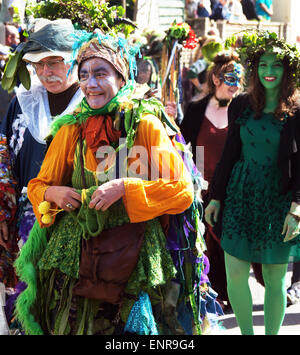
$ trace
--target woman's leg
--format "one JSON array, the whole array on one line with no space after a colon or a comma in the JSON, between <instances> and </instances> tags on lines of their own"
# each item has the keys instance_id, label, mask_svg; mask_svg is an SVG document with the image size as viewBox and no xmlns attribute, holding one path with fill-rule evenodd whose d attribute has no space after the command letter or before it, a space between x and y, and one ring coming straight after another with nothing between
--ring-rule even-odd
<instances>
[{"instance_id":1,"label":"woman's leg","mask_svg":"<svg viewBox=\"0 0 300 355\"><path fill-rule=\"evenodd\" d=\"M242 335L253 335L254 333L253 327L252 308L252 297L249 285L249 279L250 267L251 263L234 257L224 252L225 256L225 262L227 282L227 289L229 298L231 305L236 317L238 325L240 328Z\"/></svg>"},{"instance_id":2,"label":"woman's leg","mask_svg":"<svg viewBox=\"0 0 300 355\"><path fill-rule=\"evenodd\" d=\"M286 283L285 279L287 271L288 264L264 264L262 267L263 276L265 285L264 317L265 319L265 335L277 335L282 324L284 318L286 307L287 298L286 291Z\"/></svg>"}]
</instances>

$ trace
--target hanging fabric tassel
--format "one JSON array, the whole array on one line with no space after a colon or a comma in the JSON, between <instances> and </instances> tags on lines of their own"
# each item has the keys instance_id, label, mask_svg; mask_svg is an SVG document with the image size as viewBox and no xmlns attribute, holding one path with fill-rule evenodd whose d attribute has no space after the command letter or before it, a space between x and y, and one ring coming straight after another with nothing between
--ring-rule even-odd
<instances>
[{"instance_id":1,"label":"hanging fabric tassel","mask_svg":"<svg viewBox=\"0 0 300 355\"><path fill-rule=\"evenodd\" d=\"M141 335L159 335L158 330L153 316L151 303L148 294L142 291L140 292L138 300L134 304L132 308L125 327L124 332Z\"/></svg>"},{"instance_id":2,"label":"hanging fabric tassel","mask_svg":"<svg viewBox=\"0 0 300 355\"><path fill-rule=\"evenodd\" d=\"M202 333L201 326L201 322L199 320L199 315L198 308L196 302L194 293L193 293L189 296L191 307L193 312L195 327L196 327L196 331L197 335L201 335Z\"/></svg>"}]
</instances>

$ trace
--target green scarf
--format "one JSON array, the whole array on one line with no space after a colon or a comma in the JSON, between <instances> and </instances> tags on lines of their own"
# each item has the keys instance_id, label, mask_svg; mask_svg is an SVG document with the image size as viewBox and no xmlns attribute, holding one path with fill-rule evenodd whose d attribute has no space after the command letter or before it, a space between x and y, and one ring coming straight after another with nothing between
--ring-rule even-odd
<instances>
[{"instance_id":1,"label":"green scarf","mask_svg":"<svg viewBox=\"0 0 300 355\"><path fill-rule=\"evenodd\" d=\"M122 146L126 144L129 150L133 145L138 125L144 114L151 114L157 117L173 131L175 135L179 131L171 122L163 107L162 103L157 99L153 97L146 99L138 98L133 95L135 95L134 91L135 87L134 81L129 81L127 85L120 89L117 95L103 107L98 109L92 109L88 104L85 97L71 115L69 114L62 116L57 116L54 120L51 126L51 131L50 135L54 137L60 128L65 125L80 124L86 121L89 116L112 114L113 121L117 116L123 110L125 114L125 120L124 125L126 133L126 141ZM117 150L121 148L120 146Z\"/></svg>"},{"instance_id":2,"label":"green scarf","mask_svg":"<svg viewBox=\"0 0 300 355\"><path fill-rule=\"evenodd\" d=\"M51 136L55 136L58 131L62 126L76 124L76 123L81 124L86 121L88 117L99 115L104 115L108 113L114 113L118 108L120 104L121 100L124 96L128 98L130 97L134 89L133 81L130 81L127 85L121 88L116 96L109 102L103 107L98 109L92 109L88 104L86 98L84 98L74 111L72 114L68 114L63 116L56 116L53 121L51 127Z\"/></svg>"}]
</instances>

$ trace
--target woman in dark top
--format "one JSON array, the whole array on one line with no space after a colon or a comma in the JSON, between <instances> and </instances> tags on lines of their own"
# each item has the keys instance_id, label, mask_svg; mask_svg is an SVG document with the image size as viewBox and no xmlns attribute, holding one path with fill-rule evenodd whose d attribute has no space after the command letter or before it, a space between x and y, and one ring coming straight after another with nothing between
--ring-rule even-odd
<instances>
[{"instance_id":1,"label":"woman in dark top","mask_svg":"<svg viewBox=\"0 0 300 355\"><path fill-rule=\"evenodd\" d=\"M276 35L267 32L258 34L255 41L247 42L244 36L242 50L247 57L250 68L250 80L249 93L233 100L228 110L229 124L228 136L221 159L217 166L211 186L211 200L205 212L206 221L211 225L222 223L222 232L221 245L224 250L227 279L227 289L231 305L234 311L242 334L253 334L252 307L252 298L248 282L251 261L262 264L262 270L265 287L265 299L264 306L265 334L278 334L285 313L286 299L285 279L288 262L300 260L300 242L299 238L300 218L300 112L296 99L296 87L299 82L300 68L299 55L295 47L287 46L285 42L278 39Z\"/></svg>"},{"instance_id":2,"label":"woman in dark top","mask_svg":"<svg viewBox=\"0 0 300 355\"><path fill-rule=\"evenodd\" d=\"M207 83L209 90L209 94L201 100L197 102L192 102L188 107L181 125L181 131L186 141L191 143L194 160L199 170L202 171L205 180L210 184L213 176L216 165L221 156L227 135L228 125L228 106L234 96L238 94L241 85L242 75L242 68L237 62L239 59L236 53L222 52L215 57L213 65L208 73L207 79ZM210 261L210 281L214 290L218 293L218 300L228 302L228 298L226 288L226 280L223 251L220 247L219 237L216 236L211 227L207 224L205 239L206 239L207 249L206 253ZM202 196L205 208L208 203L208 197L207 190L202 190Z\"/></svg>"}]
</instances>

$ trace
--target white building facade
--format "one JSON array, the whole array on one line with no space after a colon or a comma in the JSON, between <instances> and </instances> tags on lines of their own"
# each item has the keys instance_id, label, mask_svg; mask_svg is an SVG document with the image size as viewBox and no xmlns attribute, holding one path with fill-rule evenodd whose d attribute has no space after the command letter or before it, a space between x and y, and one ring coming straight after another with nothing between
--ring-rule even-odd
<instances>
[{"instance_id":1,"label":"white building facade","mask_svg":"<svg viewBox=\"0 0 300 355\"><path fill-rule=\"evenodd\" d=\"M300 18L299 20L300 14L300 0L273 0L273 10L274 14L272 17L272 21L282 22L286 23L290 23L291 28L290 29L289 43L293 44L297 44L298 48L300 48Z\"/></svg>"}]
</instances>

